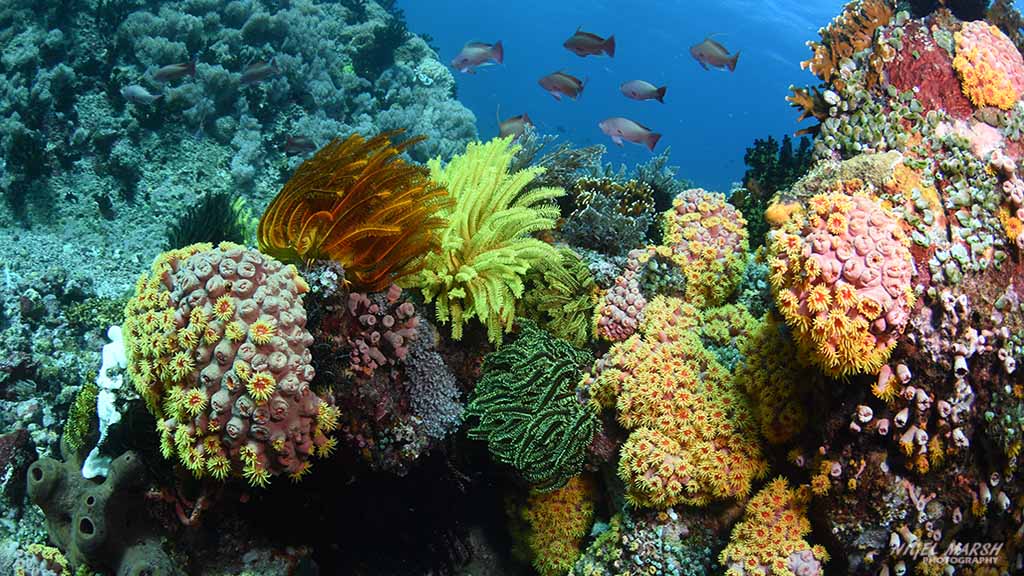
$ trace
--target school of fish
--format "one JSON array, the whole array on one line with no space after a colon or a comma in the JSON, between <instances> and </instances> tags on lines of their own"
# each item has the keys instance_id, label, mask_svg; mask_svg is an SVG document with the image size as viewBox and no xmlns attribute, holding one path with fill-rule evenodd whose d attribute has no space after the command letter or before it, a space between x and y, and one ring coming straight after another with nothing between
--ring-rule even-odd
<instances>
[{"instance_id":1,"label":"school of fish","mask_svg":"<svg viewBox=\"0 0 1024 576\"><path fill-rule=\"evenodd\" d=\"M653 152L662 135L639 123L626 117L609 117L596 124L616 145L623 146L623 141L642 145ZM457 71L467 74L475 74L478 67L504 63L504 48L500 40L492 44L474 41L466 44L452 60L450 65ZM717 69L735 71L740 52L732 53L720 43L708 36L701 42L690 47L690 54L704 70ZM581 57L606 55L613 59L616 51L616 41L613 34L605 38L578 28L563 44L566 49ZM540 78L537 84L556 100L561 101L565 98L575 101L583 94L587 81L562 70L556 70ZM655 100L663 104L667 87L655 85L642 79L633 79L620 84L620 92L627 98L638 101ZM498 120L499 135L520 137L534 123L526 113Z\"/></svg>"}]
</instances>

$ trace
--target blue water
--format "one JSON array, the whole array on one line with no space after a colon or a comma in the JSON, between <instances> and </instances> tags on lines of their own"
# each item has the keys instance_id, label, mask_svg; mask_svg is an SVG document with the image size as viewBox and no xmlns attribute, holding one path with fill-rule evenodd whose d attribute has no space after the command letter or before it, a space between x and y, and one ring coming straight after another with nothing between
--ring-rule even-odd
<instances>
[{"instance_id":1,"label":"blue water","mask_svg":"<svg viewBox=\"0 0 1024 576\"><path fill-rule=\"evenodd\" d=\"M672 146L672 163L680 167L679 175L701 186L724 192L743 176L743 150L757 138L796 132L796 113L784 99L790 85L817 84L817 78L799 66L811 54L804 42L818 38L817 30L839 13L845 2L838 0L789 1L765 0L733 0L725 3L670 0L517 0L400 0L397 5L406 11L410 30L432 34L444 62L449 63L467 41L504 42L505 65L482 68L474 75L456 73L459 99L476 114L482 140L497 135L496 110L504 118L527 112L543 132L557 133L579 145L602 143L608 147L607 162L635 164L651 157L646 148L628 143L618 149L596 124L608 116L625 116L664 134L655 151ZM741 54L735 73L702 69L689 53L689 47L716 32L715 40ZM579 27L604 37L615 34L617 46L614 60L606 56L579 58L561 45ZM539 78L558 69L589 81L580 100L557 102L536 83ZM628 100L619 91L619 84L634 78L668 86L665 102Z\"/></svg>"}]
</instances>

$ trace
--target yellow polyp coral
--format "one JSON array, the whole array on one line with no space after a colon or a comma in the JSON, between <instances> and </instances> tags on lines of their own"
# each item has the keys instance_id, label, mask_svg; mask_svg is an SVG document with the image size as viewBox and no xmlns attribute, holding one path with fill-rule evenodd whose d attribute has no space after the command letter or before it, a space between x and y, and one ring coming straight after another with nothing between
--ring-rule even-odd
<instances>
[{"instance_id":1,"label":"yellow polyp coral","mask_svg":"<svg viewBox=\"0 0 1024 576\"><path fill-rule=\"evenodd\" d=\"M998 27L983 21L964 22L959 31L954 34L956 45L956 54L952 65L960 77L962 91L976 107L993 106L1007 110L1016 103L1024 89L1024 60L1012 42Z\"/></svg>"},{"instance_id":2,"label":"yellow polyp coral","mask_svg":"<svg viewBox=\"0 0 1024 576\"><path fill-rule=\"evenodd\" d=\"M736 389L728 372L702 344L697 335L685 328L699 318L691 306L678 299L659 296L649 305L653 313L645 317L637 334L614 346L602 360L594 386L605 396L615 395L619 423L631 433L620 451L619 474L627 486L627 498L633 505L660 508L681 504L703 505L715 499L743 496L748 493L752 481L766 474L767 464L762 455L754 422L746 399Z\"/></svg>"},{"instance_id":3,"label":"yellow polyp coral","mask_svg":"<svg viewBox=\"0 0 1024 576\"><path fill-rule=\"evenodd\" d=\"M874 198L860 192L850 195L848 189L860 189L859 181L842 182L840 191L818 194L807 201L808 213L795 213L780 226L770 232L768 241L769 275L777 307L790 327L799 350L829 375L837 377L860 373L876 373L886 361L908 322L915 298L910 285L915 263L908 248L910 243L897 218Z\"/></svg>"},{"instance_id":4,"label":"yellow polyp coral","mask_svg":"<svg viewBox=\"0 0 1024 576\"><path fill-rule=\"evenodd\" d=\"M811 492L806 487L790 488L784 477L778 477L763 488L747 503L743 519L734 526L729 543L718 557L728 576L747 576L771 574L775 576L795 576L801 574L821 574L821 564L829 559L823 547L810 545L804 538L812 529L806 514Z\"/></svg>"},{"instance_id":5,"label":"yellow polyp coral","mask_svg":"<svg viewBox=\"0 0 1024 576\"><path fill-rule=\"evenodd\" d=\"M516 302L523 296L525 276L532 267L544 261L557 265L561 258L557 249L532 235L553 228L560 212L553 200L565 194L562 188L540 187L523 192L527 185L545 169L534 166L514 173L509 172L514 155L521 147L512 144L512 137L494 139L486 143L471 143L463 154L455 157L444 167L438 159L429 163L431 178L447 188L455 204L439 211L449 224L441 232L441 249L426 256L423 270L403 281L402 286L419 288L427 302L435 301L437 318L442 323L451 323L453 339L461 339L464 324L475 318L485 325L490 342L499 343L503 333L511 330L515 318Z\"/></svg>"},{"instance_id":6,"label":"yellow polyp coral","mask_svg":"<svg viewBox=\"0 0 1024 576\"><path fill-rule=\"evenodd\" d=\"M565 486L551 492L532 492L521 515L530 527L526 539L532 555L532 564L542 576L564 575L570 570L580 555L582 542L590 530L593 521L595 490L593 480L585 476L577 476L570 479Z\"/></svg>"},{"instance_id":7,"label":"yellow polyp coral","mask_svg":"<svg viewBox=\"0 0 1024 576\"><path fill-rule=\"evenodd\" d=\"M746 266L746 254L748 247L746 221L737 209L727 202L723 194L711 193L699 188L683 191L673 199L673 208L663 213L664 245L671 249L671 258L680 268L687 279L686 300L699 308L720 304L732 294L739 282Z\"/></svg>"},{"instance_id":8,"label":"yellow polyp coral","mask_svg":"<svg viewBox=\"0 0 1024 576\"><path fill-rule=\"evenodd\" d=\"M815 369L801 361L796 347L785 324L769 313L750 335L745 344L740 350L743 357L734 374L736 385L745 391L751 399L751 404L762 434L770 444L786 443L803 430L807 420L805 401L808 393L820 377Z\"/></svg>"},{"instance_id":9,"label":"yellow polyp coral","mask_svg":"<svg viewBox=\"0 0 1024 576\"><path fill-rule=\"evenodd\" d=\"M423 169L399 158L403 151L424 138L412 138L398 145L390 141L401 132L387 132L366 140L358 134L331 142L302 164L267 208L259 222L258 235L260 250L281 260L305 262L318 259L336 260L345 268L346 280L361 290L379 291L399 279L419 271L425 256L440 247L438 231L445 224L437 212L449 203L445 190L429 180Z\"/></svg>"},{"instance_id":10,"label":"yellow polyp coral","mask_svg":"<svg viewBox=\"0 0 1024 576\"><path fill-rule=\"evenodd\" d=\"M313 338L305 328L305 309L300 298L309 285L297 281L297 270L251 249L224 242L215 248L208 244L192 246L162 254L136 284L137 292L126 306L123 330L128 363L127 372L155 418L162 456L176 459L196 477L209 476L219 480L239 475L258 487L266 485L272 476L308 470L310 457L325 454L331 441L324 433L337 427L338 411L308 387L315 373L308 348Z\"/></svg>"}]
</instances>

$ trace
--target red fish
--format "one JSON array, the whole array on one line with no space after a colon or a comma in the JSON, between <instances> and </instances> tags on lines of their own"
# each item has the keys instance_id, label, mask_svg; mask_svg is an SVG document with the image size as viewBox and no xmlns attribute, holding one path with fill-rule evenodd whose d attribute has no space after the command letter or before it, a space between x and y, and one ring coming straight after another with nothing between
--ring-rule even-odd
<instances>
[{"instance_id":1,"label":"red fish","mask_svg":"<svg viewBox=\"0 0 1024 576\"><path fill-rule=\"evenodd\" d=\"M240 81L243 84L252 84L260 82L266 79L280 74L280 71L276 64L276 60L272 58L271 60L254 62L248 65L243 72Z\"/></svg>"},{"instance_id":2,"label":"red fish","mask_svg":"<svg viewBox=\"0 0 1024 576\"><path fill-rule=\"evenodd\" d=\"M613 35L605 39L595 34L585 32L578 28L574 34L564 42L563 46L580 57L584 57L590 55L600 55L605 52L610 57L614 57L615 49L615 39Z\"/></svg>"},{"instance_id":3,"label":"red fish","mask_svg":"<svg viewBox=\"0 0 1024 576\"><path fill-rule=\"evenodd\" d=\"M172 64L161 67L152 74L152 78L155 82L162 83L166 83L188 76L195 76L196 70L196 61L194 60L188 62Z\"/></svg>"},{"instance_id":4,"label":"red fish","mask_svg":"<svg viewBox=\"0 0 1024 576\"><path fill-rule=\"evenodd\" d=\"M558 71L543 77L538 81L539 85L552 95L556 100L560 101L563 95L568 97L573 100L577 99L584 89L585 82L575 77L560 71Z\"/></svg>"},{"instance_id":5,"label":"red fish","mask_svg":"<svg viewBox=\"0 0 1024 576\"><path fill-rule=\"evenodd\" d=\"M638 144L645 145L652 153L662 134L653 132L651 129L629 119L620 117L613 117L601 121L598 125L603 132L610 137L615 144L622 146L623 140Z\"/></svg>"},{"instance_id":6,"label":"red fish","mask_svg":"<svg viewBox=\"0 0 1024 576\"><path fill-rule=\"evenodd\" d=\"M709 37L702 42L691 47L690 52L691 54L706 71L709 66L721 69L727 69L734 72L740 52L730 55L728 50L721 44Z\"/></svg>"},{"instance_id":7,"label":"red fish","mask_svg":"<svg viewBox=\"0 0 1024 576\"><path fill-rule=\"evenodd\" d=\"M451 62L451 66L460 72L474 74L476 67L489 65L494 63L499 64L503 64L503 48L501 40L493 44L494 45L478 42L471 42L466 44L455 58Z\"/></svg>"},{"instance_id":8,"label":"red fish","mask_svg":"<svg viewBox=\"0 0 1024 576\"><path fill-rule=\"evenodd\" d=\"M666 86L656 87L651 83L641 80L634 80L621 84L620 91L627 97L636 100L649 100L654 99L664 104L663 99L667 88Z\"/></svg>"},{"instance_id":9,"label":"red fish","mask_svg":"<svg viewBox=\"0 0 1024 576\"><path fill-rule=\"evenodd\" d=\"M526 113L520 115L511 117L503 121L499 122L499 137L505 137L509 135L514 135L515 139L521 137L529 125L531 127L535 125Z\"/></svg>"}]
</instances>

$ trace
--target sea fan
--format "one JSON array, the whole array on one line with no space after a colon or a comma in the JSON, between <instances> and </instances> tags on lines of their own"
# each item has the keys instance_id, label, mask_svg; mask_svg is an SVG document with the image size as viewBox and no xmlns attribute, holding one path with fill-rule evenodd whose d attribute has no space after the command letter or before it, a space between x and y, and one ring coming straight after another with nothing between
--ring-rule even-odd
<instances>
[{"instance_id":1,"label":"sea fan","mask_svg":"<svg viewBox=\"0 0 1024 576\"><path fill-rule=\"evenodd\" d=\"M259 224L258 237L260 250L281 260L290 261L334 260L342 265L353 288L364 291L381 291L396 280L420 270L424 257L440 247L437 230L446 224L437 212L449 204L445 189L430 182L424 169L406 162L397 155L424 137L412 138L400 144L393 144L390 139L401 132L387 132L367 140L356 133L345 140L335 139L303 163L267 208Z\"/></svg>"}]
</instances>

